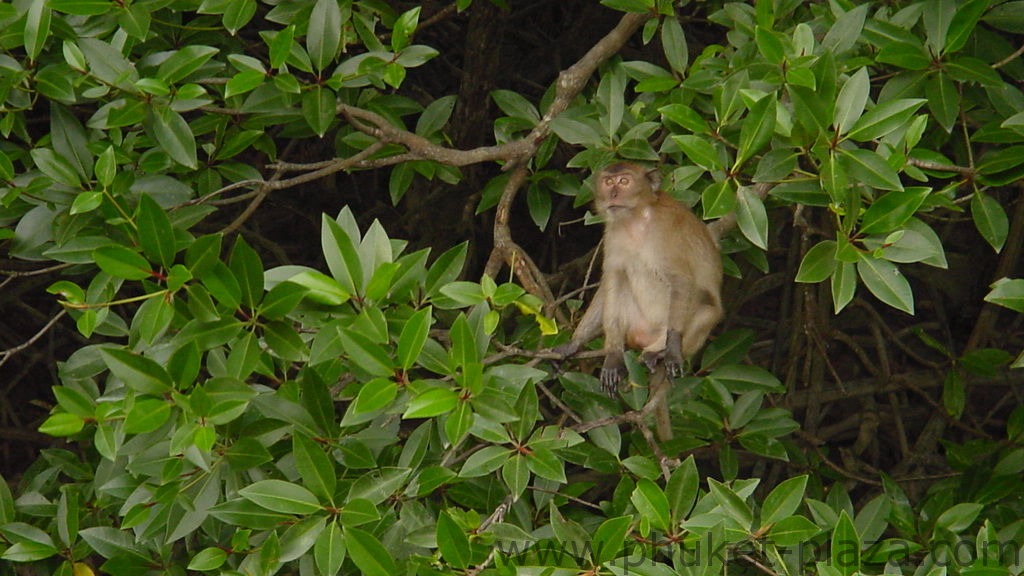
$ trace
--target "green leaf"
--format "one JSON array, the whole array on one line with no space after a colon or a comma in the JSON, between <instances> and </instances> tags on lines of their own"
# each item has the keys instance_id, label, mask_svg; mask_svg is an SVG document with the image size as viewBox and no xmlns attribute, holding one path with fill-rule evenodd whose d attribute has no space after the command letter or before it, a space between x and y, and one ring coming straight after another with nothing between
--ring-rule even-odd
<instances>
[{"instance_id":1,"label":"green leaf","mask_svg":"<svg viewBox=\"0 0 1024 576\"><path fill-rule=\"evenodd\" d=\"M23 32L23 44L30 59L34 61L41 52L50 33L51 15L51 8L46 1L37 1L29 3L26 15L25 26Z\"/></svg>"},{"instance_id":2,"label":"green leaf","mask_svg":"<svg viewBox=\"0 0 1024 576\"><path fill-rule=\"evenodd\" d=\"M450 331L451 345L450 356L455 366L464 368L480 361L480 350L478 350L476 336L466 316L460 313L460 314L453 323Z\"/></svg>"},{"instance_id":3,"label":"green leaf","mask_svg":"<svg viewBox=\"0 0 1024 576\"><path fill-rule=\"evenodd\" d=\"M654 528L667 533L671 529L670 520L670 512L668 498L658 485L645 477L638 481L630 499L642 518L646 519Z\"/></svg>"},{"instance_id":4,"label":"green leaf","mask_svg":"<svg viewBox=\"0 0 1024 576\"><path fill-rule=\"evenodd\" d=\"M370 533L359 529L346 527L343 532L349 556L361 573L367 576L392 576L400 572L390 552L381 544L379 540Z\"/></svg>"},{"instance_id":5,"label":"green leaf","mask_svg":"<svg viewBox=\"0 0 1024 576\"><path fill-rule=\"evenodd\" d=\"M845 510L840 513L839 519L833 531L831 539L831 565L843 576L852 576L860 571L861 564L860 555L860 540L853 523Z\"/></svg>"},{"instance_id":6,"label":"green leaf","mask_svg":"<svg viewBox=\"0 0 1024 576\"><path fill-rule=\"evenodd\" d=\"M731 517L744 529L748 529L752 526L753 520L753 513L748 504L734 491L724 484L712 478L708 478L708 482L711 493L715 500L726 512Z\"/></svg>"},{"instance_id":7,"label":"green leaf","mask_svg":"<svg viewBox=\"0 0 1024 576\"><path fill-rule=\"evenodd\" d=\"M307 91L302 97L302 113L309 126L318 136L323 137L329 128L336 115L336 100L334 92L330 88L318 86L314 86L311 90ZM336 0L327 0L333 4Z\"/></svg>"},{"instance_id":8,"label":"green leaf","mask_svg":"<svg viewBox=\"0 0 1024 576\"><path fill-rule=\"evenodd\" d=\"M272 39L267 41L270 53L270 64L273 69L281 69L284 65L294 45L294 39L296 28L293 23L280 30L273 33Z\"/></svg>"},{"instance_id":9,"label":"green leaf","mask_svg":"<svg viewBox=\"0 0 1024 576\"><path fill-rule=\"evenodd\" d=\"M173 386L172 380L162 365L152 360L127 350L116 348L100 348L100 355L112 374L129 387L144 394L162 395L170 391Z\"/></svg>"},{"instance_id":10,"label":"green leaf","mask_svg":"<svg viewBox=\"0 0 1024 576\"><path fill-rule=\"evenodd\" d=\"M430 418L451 412L459 402L458 395L449 388L431 388L411 399L406 410L403 414L403 419L418 418Z\"/></svg>"},{"instance_id":11,"label":"green leaf","mask_svg":"<svg viewBox=\"0 0 1024 576\"><path fill-rule=\"evenodd\" d=\"M786 57L785 46L779 34L769 28L759 25L755 29L755 41L759 51L769 63L778 66L784 63Z\"/></svg>"},{"instance_id":12,"label":"green leaf","mask_svg":"<svg viewBox=\"0 0 1024 576\"><path fill-rule=\"evenodd\" d=\"M836 261L836 267L832 276L831 287L833 299L834 313L838 314L852 300L856 290L857 284L857 273L855 265L851 263Z\"/></svg>"},{"instance_id":13,"label":"green leaf","mask_svg":"<svg viewBox=\"0 0 1024 576\"><path fill-rule=\"evenodd\" d=\"M908 281L901 273L899 269L894 263L862 254L856 265L858 274L870 292L876 296L879 300L897 309L914 315L914 299L912 290Z\"/></svg>"},{"instance_id":14,"label":"green leaf","mask_svg":"<svg viewBox=\"0 0 1024 576\"><path fill-rule=\"evenodd\" d=\"M774 93L764 96L753 105L742 124L737 157L733 167L734 171L755 155L770 142L776 127L776 102Z\"/></svg>"},{"instance_id":15,"label":"green leaf","mask_svg":"<svg viewBox=\"0 0 1024 576\"><path fill-rule=\"evenodd\" d=\"M430 326L433 322L432 313L432 308L428 306L412 315L406 322L399 337L397 345L397 354L400 367L404 370L409 370L416 362L428 338Z\"/></svg>"},{"instance_id":16,"label":"green leaf","mask_svg":"<svg viewBox=\"0 0 1024 576\"><path fill-rule=\"evenodd\" d=\"M104 83L117 87L130 93L135 93L134 84L139 78L138 73L133 64L116 48L110 44L99 39L86 37L77 40L77 44L88 65L89 72ZM75 54L72 58L76 66L80 63ZM74 52L74 48L68 48L68 52Z\"/></svg>"},{"instance_id":17,"label":"green leaf","mask_svg":"<svg viewBox=\"0 0 1024 576\"><path fill-rule=\"evenodd\" d=\"M814 537L821 532L821 528L810 520L802 516L792 516L787 518L783 518L776 522L771 528L768 533L769 539L777 545L786 547L804 544L810 541Z\"/></svg>"},{"instance_id":18,"label":"green leaf","mask_svg":"<svg viewBox=\"0 0 1024 576\"><path fill-rule=\"evenodd\" d=\"M350 423L349 412L354 417L372 414L389 406L397 396L398 386L394 381L384 378L376 378L363 385L350 407L343 424Z\"/></svg>"},{"instance_id":19,"label":"green leaf","mask_svg":"<svg viewBox=\"0 0 1024 576\"><path fill-rule=\"evenodd\" d=\"M448 95L437 99L430 103L422 112L416 124L415 133L421 136L428 137L440 131L448 121L454 108L456 101L455 95Z\"/></svg>"},{"instance_id":20,"label":"green leaf","mask_svg":"<svg viewBox=\"0 0 1024 576\"><path fill-rule=\"evenodd\" d=\"M693 455L691 453L672 474L666 485L665 492L669 505L672 522L678 521L689 514L697 498L700 478Z\"/></svg>"},{"instance_id":21,"label":"green leaf","mask_svg":"<svg viewBox=\"0 0 1024 576\"><path fill-rule=\"evenodd\" d=\"M314 494L302 486L281 480L272 479L258 481L239 489L238 494L247 500L270 511L288 514L308 515L319 511L323 508Z\"/></svg>"},{"instance_id":22,"label":"green leaf","mask_svg":"<svg viewBox=\"0 0 1024 576\"><path fill-rule=\"evenodd\" d=\"M943 68L953 80L961 82L974 82L986 87L997 87L1001 86L1003 82L998 72L990 65L979 59L971 57L961 57L948 62Z\"/></svg>"},{"instance_id":23,"label":"green leaf","mask_svg":"<svg viewBox=\"0 0 1024 576\"><path fill-rule=\"evenodd\" d=\"M854 47L862 32L867 13L870 7L865 4L855 6L855 7L837 17L835 22L826 34L821 43L823 50L837 55L841 54Z\"/></svg>"},{"instance_id":24,"label":"green leaf","mask_svg":"<svg viewBox=\"0 0 1024 576\"><path fill-rule=\"evenodd\" d=\"M428 296L434 296L447 285L455 280L461 273L464 266L469 246L468 242L464 242L447 250L432 263L427 273L424 288Z\"/></svg>"},{"instance_id":25,"label":"green leaf","mask_svg":"<svg viewBox=\"0 0 1024 576\"><path fill-rule=\"evenodd\" d=\"M546 479L564 483L566 480L564 469L564 462L552 451L546 448L534 448L531 453L526 455L526 461L530 471L539 476Z\"/></svg>"},{"instance_id":26,"label":"green leaf","mask_svg":"<svg viewBox=\"0 0 1024 576\"><path fill-rule=\"evenodd\" d=\"M710 219L723 216L732 212L735 210L738 202L737 194L732 187L731 180L724 180L710 184L703 190L702 197L703 216Z\"/></svg>"},{"instance_id":27,"label":"green leaf","mask_svg":"<svg viewBox=\"0 0 1024 576\"><path fill-rule=\"evenodd\" d=\"M706 120L699 113L689 106L681 104L669 104L658 109L658 111L664 119L675 123L697 134L706 134L710 132L710 128Z\"/></svg>"},{"instance_id":28,"label":"green leaf","mask_svg":"<svg viewBox=\"0 0 1024 576\"><path fill-rule=\"evenodd\" d=\"M990 5L990 0L968 0L959 6L949 25L946 41L945 53L957 53L966 43L973 32L980 17Z\"/></svg>"},{"instance_id":29,"label":"green leaf","mask_svg":"<svg viewBox=\"0 0 1024 576\"><path fill-rule=\"evenodd\" d=\"M144 123L147 133L157 141L161 148L171 159L191 169L197 169L198 165L196 143L190 127L183 117L168 106L154 105L146 107L146 119Z\"/></svg>"},{"instance_id":30,"label":"green leaf","mask_svg":"<svg viewBox=\"0 0 1024 576\"><path fill-rule=\"evenodd\" d=\"M340 8L337 0L317 0L309 19L309 28L307 32L306 45L312 63L316 70L324 70L336 58L340 46L342 27L342 17Z\"/></svg>"},{"instance_id":31,"label":"green leaf","mask_svg":"<svg viewBox=\"0 0 1024 576\"><path fill-rule=\"evenodd\" d=\"M890 192L873 202L862 216L860 230L861 234L870 234L887 233L898 229L902 226L912 217L927 198L932 189L925 187L910 187L903 191Z\"/></svg>"},{"instance_id":32,"label":"green leaf","mask_svg":"<svg viewBox=\"0 0 1024 576\"><path fill-rule=\"evenodd\" d=\"M483 476L491 473L500 468L513 454L510 449L494 445L490 445L474 453L467 458L458 475L464 478L471 478Z\"/></svg>"},{"instance_id":33,"label":"green leaf","mask_svg":"<svg viewBox=\"0 0 1024 576\"><path fill-rule=\"evenodd\" d=\"M271 321L264 324L263 335L266 343L271 352L279 358L294 362L302 361L308 358L309 352L305 342L291 323L282 321Z\"/></svg>"},{"instance_id":34,"label":"green leaf","mask_svg":"<svg viewBox=\"0 0 1024 576\"><path fill-rule=\"evenodd\" d=\"M197 553L191 560L187 566L187 570L202 571L210 571L215 570L222 566L227 559L227 552L223 548L213 547L208 547Z\"/></svg>"},{"instance_id":35,"label":"green leaf","mask_svg":"<svg viewBox=\"0 0 1024 576\"><path fill-rule=\"evenodd\" d=\"M977 190L971 200L971 211L973 220L978 231L996 252L1000 252L1006 240L1009 230L1009 222L1007 214L1000 203L994 198Z\"/></svg>"},{"instance_id":36,"label":"green leaf","mask_svg":"<svg viewBox=\"0 0 1024 576\"><path fill-rule=\"evenodd\" d=\"M946 73L940 71L939 73L932 75L925 85L925 95L928 101L928 107L936 121L944 128L946 132L950 132L957 118L960 108L960 97L953 82Z\"/></svg>"},{"instance_id":37,"label":"green leaf","mask_svg":"<svg viewBox=\"0 0 1024 576\"><path fill-rule=\"evenodd\" d=\"M30 151L30 155L34 164L44 174L56 182L70 187L77 188L82 184L79 175L72 165L63 157L59 155L53 150L49 148L35 148Z\"/></svg>"},{"instance_id":38,"label":"green leaf","mask_svg":"<svg viewBox=\"0 0 1024 576\"><path fill-rule=\"evenodd\" d=\"M603 143L603 139L597 127L592 124L569 118L562 115L552 119L550 126L552 131L561 139L567 143L589 147L600 147Z\"/></svg>"},{"instance_id":39,"label":"green leaf","mask_svg":"<svg viewBox=\"0 0 1024 576\"><path fill-rule=\"evenodd\" d=\"M443 512L438 516L436 530L437 545L442 558L453 567L461 570L467 568L470 564L470 556L471 552L469 538L464 531L447 513Z\"/></svg>"},{"instance_id":40,"label":"green leaf","mask_svg":"<svg viewBox=\"0 0 1024 576\"><path fill-rule=\"evenodd\" d=\"M15 542L0 555L0 559L6 560L12 562L34 562L48 558L57 554L58 552L57 548L52 545L29 541Z\"/></svg>"},{"instance_id":41,"label":"green leaf","mask_svg":"<svg viewBox=\"0 0 1024 576\"><path fill-rule=\"evenodd\" d=\"M353 295L361 293L364 285L363 274L363 267L357 247L359 239L351 237L336 220L325 215L322 217L321 246L327 263L332 275L346 292Z\"/></svg>"},{"instance_id":42,"label":"green leaf","mask_svg":"<svg viewBox=\"0 0 1024 576\"><path fill-rule=\"evenodd\" d=\"M417 6L401 14L396 20L392 30L391 45L394 52L400 52L408 46L411 38L416 30L418 25L421 7Z\"/></svg>"},{"instance_id":43,"label":"green leaf","mask_svg":"<svg viewBox=\"0 0 1024 576\"><path fill-rule=\"evenodd\" d=\"M714 145L706 139L695 135L673 135L672 139L695 165L701 166L707 170L717 170L723 167Z\"/></svg>"},{"instance_id":44,"label":"green leaf","mask_svg":"<svg viewBox=\"0 0 1024 576\"><path fill-rule=\"evenodd\" d=\"M676 18L670 17L663 20L661 24L661 40L662 46L666 59L673 70L681 75L684 74L688 65L688 48L685 34L679 22Z\"/></svg>"},{"instance_id":45,"label":"green leaf","mask_svg":"<svg viewBox=\"0 0 1024 576\"><path fill-rule=\"evenodd\" d=\"M230 78L225 86L225 98L228 98L246 93L251 91L262 85L267 76L264 71L246 69L239 72Z\"/></svg>"},{"instance_id":46,"label":"green leaf","mask_svg":"<svg viewBox=\"0 0 1024 576\"><path fill-rule=\"evenodd\" d=\"M923 18L926 34L926 43L931 53L940 54L945 47L948 29L956 9L956 3L952 0L931 0L927 5L927 9L923 10Z\"/></svg>"},{"instance_id":47,"label":"green leaf","mask_svg":"<svg viewBox=\"0 0 1024 576\"><path fill-rule=\"evenodd\" d=\"M384 377L389 377L394 374L395 366L393 361L384 348L359 331L343 327L340 332L339 338L345 352L353 363L373 376Z\"/></svg>"},{"instance_id":48,"label":"green leaf","mask_svg":"<svg viewBox=\"0 0 1024 576\"><path fill-rule=\"evenodd\" d=\"M867 101L870 89L870 80L867 67L862 67L847 80L840 91L835 107L833 122L837 134L843 135L860 119Z\"/></svg>"},{"instance_id":49,"label":"green leaf","mask_svg":"<svg viewBox=\"0 0 1024 576\"><path fill-rule=\"evenodd\" d=\"M137 222L139 233L139 242L146 256L152 261L158 263L168 270L173 263L176 252L174 229L165 211L147 193L140 196Z\"/></svg>"},{"instance_id":50,"label":"green leaf","mask_svg":"<svg viewBox=\"0 0 1024 576\"><path fill-rule=\"evenodd\" d=\"M331 461L322 447L302 432L296 432L293 436L292 441L295 464L304 485L322 501L332 503L336 486L337 474Z\"/></svg>"},{"instance_id":51,"label":"green leaf","mask_svg":"<svg viewBox=\"0 0 1024 576\"><path fill-rule=\"evenodd\" d=\"M908 123L915 113L928 100L911 98L883 101L863 114L853 125L847 135L850 139L861 142L879 139L887 135Z\"/></svg>"},{"instance_id":52,"label":"green leaf","mask_svg":"<svg viewBox=\"0 0 1024 576\"><path fill-rule=\"evenodd\" d=\"M197 70L219 52L219 48L199 45L188 45L176 51L160 64L156 77L170 84L178 82Z\"/></svg>"},{"instance_id":53,"label":"green leaf","mask_svg":"<svg viewBox=\"0 0 1024 576\"><path fill-rule=\"evenodd\" d=\"M239 285L242 303L251 310L255 309L263 297L264 289L264 274L262 262L258 253L245 241L244 237L239 236L232 249L229 261L229 268Z\"/></svg>"},{"instance_id":54,"label":"green leaf","mask_svg":"<svg viewBox=\"0 0 1024 576\"><path fill-rule=\"evenodd\" d=\"M627 549L626 544L633 520L632 516L619 516L604 520L594 533L592 543L594 554L593 560L595 565L607 564L616 558ZM640 482L648 482L663 497L659 488L648 480L644 479ZM667 521L667 508L662 508L661 510ZM633 491L634 499L637 493Z\"/></svg>"},{"instance_id":55,"label":"green leaf","mask_svg":"<svg viewBox=\"0 0 1024 576\"><path fill-rule=\"evenodd\" d=\"M223 522L248 529L261 530L268 530L295 520L293 516L271 511L243 498L239 498L220 503L210 509L210 515Z\"/></svg>"},{"instance_id":56,"label":"green leaf","mask_svg":"<svg viewBox=\"0 0 1024 576\"><path fill-rule=\"evenodd\" d=\"M1017 279L1001 278L995 282L990 286L991 290L984 298L984 300L1019 312L1024 314L1024 279Z\"/></svg>"},{"instance_id":57,"label":"green leaf","mask_svg":"<svg viewBox=\"0 0 1024 576\"><path fill-rule=\"evenodd\" d=\"M222 23L231 35L235 35L240 30L250 21L255 14L257 7L255 0L233 0L225 4L225 10L222 17Z\"/></svg>"},{"instance_id":58,"label":"green leaf","mask_svg":"<svg viewBox=\"0 0 1024 576\"><path fill-rule=\"evenodd\" d=\"M490 95L500 109L509 117L523 119L528 121L532 124L540 121L540 115L535 106L523 96L517 92L508 90L494 90Z\"/></svg>"},{"instance_id":59,"label":"green leaf","mask_svg":"<svg viewBox=\"0 0 1024 576\"><path fill-rule=\"evenodd\" d=\"M127 434L142 434L157 430L171 417L172 404L165 400L157 398L138 398L125 417L123 431Z\"/></svg>"},{"instance_id":60,"label":"green leaf","mask_svg":"<svg viewBox=\"0 0 1024 576\"><path fill-rule=\"evenodd\" d=\"M802 503L808 479L808 475L801 475L784 481L777 485L765 498L761 513L761 522L763 526L773 525L793 515Z\"/></svg>"},{"instance_id":61,"label":"green leaf","mask_svg":"<svg viewBox=\"0 0 1024 576\"><path fill-rule=\"evenodd\" d=\"M898 174L877 152L860 148L852 150L841 150L844 164L850 176L871 187L886 190L904 190Z\"/></svg>"},{"instance_id":62,"label":"green leaf","mask_svg":"<svg viewBox=\"0 0 1024 576\"><path fill-rule=\"evenodd\" d=\"M931 65L931 61L922 44L915 38L913 42L905 41L893 41L882 45L876 57L877 62L894 65L907 70L925 70Z\"/></svg>"},{"instance_id":63,"label":"green leaf","mask_svg":"<svg viewBox=\"0 0 1024 576\"><path fill-rule=\"evenodd\" d=\"M92 16L106 14L112 9L110 0L49 0L45 3L54 10L70 14L82 16Z\"/></svg>"},{"instance_id":64,"label":"green leaf","mask_svg":"<svg viewBox=\"0 0 1024 576\"><path fill-rule=\"evenodd\" d=\"M959 503L954 505L940 514L935 523L936 528L940 528L946 530L955 534L959 534L969 528L975 521L984 508L983 504L971 503Z\"/></svg>"},{"instance_id":65,"label":"green leaf","mask_svg":"<svg viewBox=\"0 0 1024 576\"><path fill-rule=\"evenodd\" d=\"M832 276L835 266L836 242L832 240L825 240L815 245L807 251L802 260L795 278L795 282L808 283L815 283L823 281Z\"/></svg>"},{"instance_id":66,"label":"green leaf","mask_svg":"<svg viewBox=\"0 0 1024 576\"><path fill-rule=\"evenodd\" d=\"M314 559L319 572L325 576L336 576L340 570L346 555L346 542L341 528L337 522L329 522L320 534L314 546Z\"/></svg>"},{"instance_id":67,"label":"green leaf","mask_svg":"<svg viewBox=\"0 0 1024 576\"><path fill-rule=\"evenodd\" d=\"M71 164L78 176L84 179L88 179L92 177L93 156L89 146L89 139L84 128L77 118L66 107L53 103L50 107L50 126L53 143L53 148L61 158Z\"/></svg>"},{"instance_id":68,"label":"green leaf","mask_svg":"<svg viewBox=\"0 0 1024 576\"><path fill-rule=\"evenodd\" d=\"M766 210L761 199L746 186L741 186L737 192L737 204L736 209L737 223L744 236L753 244L763 250L767 250L768 232L768 219Z\"/></svg>"},{"instance_id":69,"label":"green leaf","mask_svg":"<svg viewBox=\"0 0 1024 576\"><path fill-rule=\"evenodd\" d=\"M85 422L83 417L75 414L60 412L48 417L38 428L39 432L52 436L59 437L71 436L80 432L84 427Z\"/></svg>"},{"instance_id":70,"label":"green leaf","mask_svg":"<svg viewBox=\"0 0 1024 576\"><path fill-rule=\"evenodd\" d=\"M529 485L530 473L525 457L520 455L515 455L505 460L501 467L501 471L502 479L509 488L509 493L515 498L519 498Z\"/></svg>"},{"instance_id":71,"label":"green leaf","mask_svg":"<svg viewBox=\"0 0 1024 576\"><path fill-rule=\"evenodd\" d=\"M339 520L342 526L357 526L377 521L381 518L380 514L373 502L364 498L351 498L339 512Z\"/></svg>"}]
</instances>

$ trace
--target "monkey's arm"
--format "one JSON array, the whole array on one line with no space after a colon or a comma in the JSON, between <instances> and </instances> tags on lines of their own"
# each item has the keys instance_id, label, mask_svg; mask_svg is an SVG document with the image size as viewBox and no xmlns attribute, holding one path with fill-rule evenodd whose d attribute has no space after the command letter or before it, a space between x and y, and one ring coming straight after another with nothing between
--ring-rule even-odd
<instances>
[{"instance_id":1,"label":"monkey's arm","mask_svg":"<svg viewBox=\"0 0 1024 576\"><path fill-rule=\"evenodd\" d=\"M605 284L602 284L595 294L589 307L584 314L576 328L569 342L555 347L551 350L565 357L571 356L578 352L583 345L601 334L603 323L603 314L605 295Z\"/></svg>"}]
</instances>

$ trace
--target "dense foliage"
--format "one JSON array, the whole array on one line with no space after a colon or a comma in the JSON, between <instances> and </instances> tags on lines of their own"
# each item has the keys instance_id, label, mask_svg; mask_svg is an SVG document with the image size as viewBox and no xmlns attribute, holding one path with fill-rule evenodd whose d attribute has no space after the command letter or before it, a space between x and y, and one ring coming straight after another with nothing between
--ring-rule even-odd
<instances>
[{"instance_id":1,"label":"dense foliage","mask_svg":"<svg viewBox=\"0 0 1024 576\"><path fill-rule=\"evenodd\" d=\"M1018 574L1024 571L1024 431L1017 318L989 306L964 333L954 308L991 302L1024 313L1024 280L1012 278L1024 234L1020 179L1024 171L1023 2L929 0L887 3L606 0L579 8L610 24L534 92L504 84L488 94L501 113L485 126L494 138L480 147L460 147L450 133L465 109L487 107L433 90L446 65L444 21L484 27L499 14L551 9L551 5L459 0L451 5L371 0L16 0L0 5L0 240L9 277L0 291L43 277L48 300L62 307L0 355L0 367L32 348L54 324L73 324L80 337L61 355L41 432L57 438L13 484L0 483L0 573L215 574L639 573L894 574ZM630 387L615 401L603 397L586 359L555 364L540 350L564 340L571 307L555 300L555 281L579 285L588 254L556 275L544 275L521 219L546 232L591 195L579 177L615 157L663 165L669 191L716 224L733 287L726 299L731 316L672 395L675 440L659 445L647 427L645 369L630 357ZM346 201L423 207L429 185L455 190L466 179L480 184L462 197L493 230L491 249L450 240L443 249L415 248L373 217L347 207L320 218L317 257L296 265L251 227L268 197L346 173L361 186ZM944 288L979 284L984 292L950 295ZM328 152L312 161L294 151L304 146ZM488 51L460 51L466 67Z\"/></svg>"}]
</instances>

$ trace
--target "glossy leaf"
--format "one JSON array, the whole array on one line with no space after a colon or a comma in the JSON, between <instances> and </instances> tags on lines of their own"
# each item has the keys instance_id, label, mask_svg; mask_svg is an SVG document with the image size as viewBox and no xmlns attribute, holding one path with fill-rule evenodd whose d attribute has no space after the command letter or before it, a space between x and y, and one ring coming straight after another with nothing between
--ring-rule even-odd
<instances>
[{"instance_id":1,"label":"glossy leaf","mask_svg":"<svg viewBox=\"0 0 1024 576\"><path fill-rule=\"evenodd\" d=\"M648 479L641 479L638 483L631 496L631 501L643 518L650 522L652 527L664 532L670 530L670 512L668 499L662 489Z\"/></svg>"},{"instance_id":2,"label":"glossy leaf","mask_svg":"<svg viewBox=\"0 0 1024 576\"><path fill-rule=\"evenodd\" d=\"M369 576L391 576L400 572L391 555L384 547L377 538L370 533L356 528L344 528L344 536L348 554L362 574Z\"/></svg>"},{"instance_id":3,"label":"glossy leaf","mask_svg":"<svg viewBox=\"0 0 1024 576\"><path fill-rule=\"evenodd\" d=\"M280 480L259 480L242 488L238 492L240 496L253 503L270 511L291 514L307 515L317 512L322 508L315 495L304 487L300 485Z\"/></svg>"},{"instance_id":4,"label":"glossy leaf","mask_svg":"<svg viewBox=\"0 0 1024 576\"><path fill-rule=\"evenodd\" d=\"M811 247L803 257L795 278L795 282L810 283L815 283L823 281L832 276L835 266L836 241L826 240Z\"/></svg>"},{"instance_id":5,"label":"glossy leaf","mask_svg":"<svg viewBox=\"0 0 1024 576\"><path fill-rule=\"evenodd\" d=\"M1009 232L1009 220L1007 214L998 201L990 196L979 191L974 194L971 200L971 212L973 220L977 229L993 249L997 252L1001 251Z\"/></svg>"},{"instance_id":6,"label":"glossy leaf","mask_svg":"<svg viewBox=\"0 0 1024 576\"><path fill-rule=\"evenodd\" d=\"M914 296L909 283L896 265L891 262L864 255L857 263L857 272L863 282L870 292L883 302L895 308L910 314L914 314Z\"/></svg>"}]
</instances>

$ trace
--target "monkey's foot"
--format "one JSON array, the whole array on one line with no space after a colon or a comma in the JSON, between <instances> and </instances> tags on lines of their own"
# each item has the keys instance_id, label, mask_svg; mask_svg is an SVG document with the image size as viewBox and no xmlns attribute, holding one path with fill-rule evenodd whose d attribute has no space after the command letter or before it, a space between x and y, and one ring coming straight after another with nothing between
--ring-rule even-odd
<instances>
[{"instance_id":1,"label":"monkey's foot","mask_svg":"<svg viewBox=\"0 0 1024 576\"><path fill-rule=\"evenodd\" d=\"M616 398L619 385L626 373L625 367L611 368L602 368L600 377L602 390L609 398Z\"/></svg>"},{"instance_id":2,"label":"monkey's foot","mask_svg":"<svg viewBox=\"0 0 1024 576\"><path fill-rule=\"evenodd\" d=\"M666 358L665 363L666 371L668 375L674 378L680 377L685 375L685 371L683 363L672 360Z\"/></svg>"}]
</instances>

